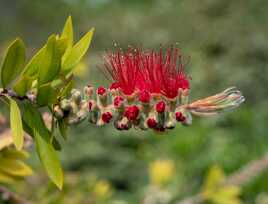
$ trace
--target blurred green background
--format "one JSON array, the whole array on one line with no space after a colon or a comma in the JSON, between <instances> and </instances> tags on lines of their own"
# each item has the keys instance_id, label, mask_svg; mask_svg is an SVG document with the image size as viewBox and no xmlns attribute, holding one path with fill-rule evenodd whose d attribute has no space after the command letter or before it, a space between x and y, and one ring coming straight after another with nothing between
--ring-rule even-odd
<instances>
[{"instance_id":1,"label":"blurred green background","mask_svg":"<svg viewBox=\"0 0 268 204\"><path fill-rule=\"evenodd\" d=\"M157 49L160 44L166 46L177 43L185 55L192 57L186 71L191 77L191 99L195 99L216 93L230 86L237 86L246 97L246 102L237 110L213 118L205 119L194 118L192 127L177 126L175 130L160 134L150 131L143 132L138 130L120 132L113 129L112 125L102 128L98 128L86 122L72 129L68 142L63 145L63 151L60 155L63 162L66 180L64 189L61 193L50 183L41 168L36 155L29 160L35 171L35 175L11 187L33 203L70 204L112 203L121 204L129 203L138 204L150 193L151 186L161 184L161 189L172 198L170 203L199 192L209 169L215 164L219 165L227 176L249 162L260 157L268 152L268 0L205 0L201 1L189 0L75 0L0 0L0 49L3 50L9 42L18 36L23 38L29 51L29 57L44 43L50 33L60 32L68 15L72 15L77 39L92 27L96 29L89 53L85 59L86 69L82 64L76 80L78 88L90 82L92 85L108 84L97 67L102 65L102 56L106 50L114 49L114 42L123 48L133 45ZM268 170L241 188L240 200L244 203L268 204ZM156 181L162 176L164 181Z\"/></svg>"}]
</instances>

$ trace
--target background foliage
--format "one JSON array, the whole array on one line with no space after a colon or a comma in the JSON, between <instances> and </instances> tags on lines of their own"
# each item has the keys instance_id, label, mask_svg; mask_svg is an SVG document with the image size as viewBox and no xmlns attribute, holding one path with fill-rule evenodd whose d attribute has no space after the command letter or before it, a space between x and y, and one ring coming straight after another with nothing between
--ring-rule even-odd
<instances>
[{"instance_id":1,"label":"background foliage","mask_svg":"<svg viewBox=\"0 0 268 204\"><path fill-rule=\"evenodd\" d=\"M268 102L267 88L268 82L268 18L267 14L268 4L267 0L205 0L198 4L193 0L157 0L137 1L109 0L49 0L45 2L40 0L1 0L0 5L0 49L4 50L9 42L18 36L24 39L26 46L34 51L43 45L50 33L58 33L68 15L72 14L76 32L83 34L91 27L96 28L88 57L84 58L85 62L77 67L77 75L76 86L81 87L89 82L94 85L107 83L96 66L102 64L102 55L106 49L113 49L114 42L124 48L131 44L151 48L158 48L160 44L166 45L178 43L184 54L191 57L187 70L192 77L191 98L195 98L212 94L234 84L245 94L246 102L239 109L216 118L199 120L195 118L192 127L178 127L174 130L164 134L157 134L151 131L144 132L135 130L119 132L110 127L98 128L86 122L72 129L68 142L60 155L63 162L67 181L62 192L57 191L42 173L35 154L30 159L30 163L36 173L24 182L20 182L10 187L34 202L45 203L88 203L92 201L99 203L139 203L145 196L149 185L159 181L153 181L154 173L150 170L156 160L170 161L163 164L172 165L163 171L170 171L169 179L164 180L163 188L172 193L178 199L199 192L208 170L216 163L227 175L235 171L248 162L259 157L268 151L268 112L267 108ZM268 171L241 189L240 198L245 203L264 204L268 202ZM159 175L162 173L160 165ZM165 170L170 167L174 170Z\"/></svg>"}]
</instances>

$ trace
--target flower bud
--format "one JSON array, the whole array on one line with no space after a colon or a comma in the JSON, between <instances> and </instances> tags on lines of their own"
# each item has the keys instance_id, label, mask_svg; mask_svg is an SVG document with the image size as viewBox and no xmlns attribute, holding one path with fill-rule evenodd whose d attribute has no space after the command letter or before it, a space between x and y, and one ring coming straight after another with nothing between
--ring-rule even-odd
<instances>
[{"instance_id":1,"label":"flower bud","mask_svg":"<svg viewBox=\"0 0 268 204\"><path fill-rule=\"evenodd\" d=\"M65 99L63 99L60 103L60 107L65 111L69 111L71 109L71 105L69 100Z\"/></svg>"},{"instance_id":2,"label":"flower bud","mask_svg":"<svg viewBox=\"0 0 268 204\"><path fill-rule=\"evenodd\" d=\"M133 121L137 119L139 115L139 110L138 106L134 105L127 107L124 113L124 115L127 119L128 117L128 120Z\"/></svg>"},{"instance_id":3,"label":"flower bud","mask_svg":"<svg viewBox=\"0 0 268 204\"><path fill-rule=\"evenodd\" d=\"M156 106L156 111L159 113L164 113L165 111L166 105L164 101L161 101L157 103Z\"/></svg>"},{"instance_id":4,"label":"flower bud","mask_svg":"<svg viewBox=\"0 0 268 204\"><path fill-rule=\"evenodd\" d=\"M104 121L102 122L109 123L112 118L113 117L111 112L106 112L102 114L101 119Z\"/></svg>"},{"instance_id":5,"label":"flower bud","mask_svg":"<svg viewBox=\"0 0 268 204\"><path fill-rule=\"evenodd\" d=\"M81 92L79 90L75 89L74 88L71 92L71 100L77 104L79 104L81 102L82 98Z\"/></svg>"},{"instance_id":6,"label":"flower bud","mask_svg":"<svg viewBox=\"0 0 268 204\"><path fill-rule=\"evenodd\" d=\"M58 119L60 119L64 117L64 114L62 110L59 105L56 105L53 110L54 112L55 117Z\"/></svg>"}]
</instances>

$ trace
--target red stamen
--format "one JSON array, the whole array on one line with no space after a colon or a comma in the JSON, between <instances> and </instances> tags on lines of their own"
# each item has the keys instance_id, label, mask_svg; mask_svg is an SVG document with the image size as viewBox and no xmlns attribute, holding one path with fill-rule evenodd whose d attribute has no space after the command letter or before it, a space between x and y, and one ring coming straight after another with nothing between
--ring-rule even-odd
<instances>
[{"instance_id":1,"label":"red stamen","mask_svg":"<svg viewBox=\"0 0 268 204\"><path fill-rule=\"evenodd\" d=\"M149 103L151 98L150 93L146 90L144 90L140 92L139 97L139 101L145 103Z\"/></svg>"}]
</instances>

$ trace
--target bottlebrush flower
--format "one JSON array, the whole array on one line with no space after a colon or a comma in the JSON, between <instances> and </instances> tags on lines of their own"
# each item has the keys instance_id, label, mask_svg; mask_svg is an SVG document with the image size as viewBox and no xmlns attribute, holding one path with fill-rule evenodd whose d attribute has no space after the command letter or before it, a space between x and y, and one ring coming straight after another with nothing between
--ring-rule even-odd
<instances>
[{"instance_id":1,"label":"bottlebrush flower","mask_svg":"<svg viewBox=\"0 0 268 204\"><path fill-rule=\"evenodd\" d=\"M110 87L112 89L120 89L121 92L126 95L132 95L135 91L143 94L145 90L149 94L159 94L171 99L172 99L178 96L179 89L189 89L190 87L189 79L184 72L185 65L182 62L182 56L180 50L177 48L169 47L164 54L162 48L157 52L155 51L146 51L134 48L129 48L125 53L121 50L116 51L116 53L108 53L105 57L105 66L106 70L111 77L113 81Z\"/></svg>"},{"instance_id":2,"label":"bottlebrush flower","mask_svg":"<svg viewBox=\"0 0 268 204\"><path fill-rule=\"evenodd\" d=\"M87 85L84 90L87 100L81 99L81 95L77 90L73 91L70 99L63 101L55 108L55 112L63 112L56 117L63 118L70 124L82 121L88 115L88 121L99 126L112 122L117 130L127 130L133 127L137 127L143 130L149 129L153 129L157 131L163 131L167 129L173 129L178 122L184 125L190 125L192 121L192 115L201 116L209 116L217 114L225 110L238 107L244 100L244 98L240 91L233 87L227 89L213 96L198 100L191 103L188 99L190 86L189 77L184 72L185 66L181 52L177 47L170 47L165 50L161 48L157 51L149 51L140 49L130 48L126 51L118 50L114 53L108 52L105 56L105 61L104 68L112 80L108 90L101 85L94 91L94 87Z\"/></svg>"}]
</instances>

